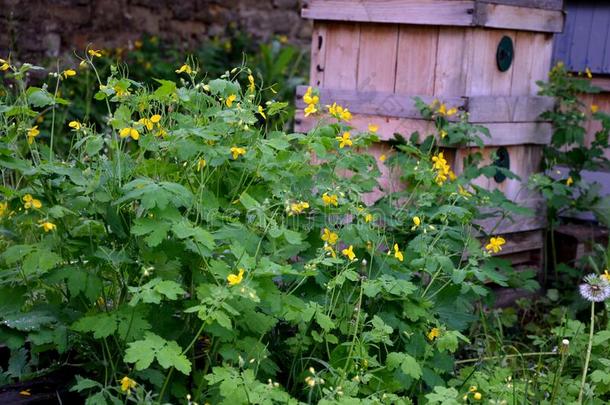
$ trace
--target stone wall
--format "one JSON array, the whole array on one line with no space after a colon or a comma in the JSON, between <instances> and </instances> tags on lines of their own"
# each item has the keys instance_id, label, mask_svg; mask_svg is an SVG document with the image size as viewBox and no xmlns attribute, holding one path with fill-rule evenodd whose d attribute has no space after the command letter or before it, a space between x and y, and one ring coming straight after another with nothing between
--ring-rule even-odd
<instances>
[{"instance_id":1,"label":"stone wall","mask_svg":"<svg viewBox=\"0 0 610 405\"><path fill-rule=\"evenodd\" d=\"M0 57L6 57L10 51L16 60L38 62L45 58L51 58L70 53L75 49L82 50L90 43L98 48L111 47L124 47L145 34L153 35L186 47L195 45L209 37L222 36L231 25L251 34L255 39L265 40L274 35L285 35L292 42L308 45L312 24L300 18L301 0L4 0L0 0Z\"/></svg>"}]
</instances>

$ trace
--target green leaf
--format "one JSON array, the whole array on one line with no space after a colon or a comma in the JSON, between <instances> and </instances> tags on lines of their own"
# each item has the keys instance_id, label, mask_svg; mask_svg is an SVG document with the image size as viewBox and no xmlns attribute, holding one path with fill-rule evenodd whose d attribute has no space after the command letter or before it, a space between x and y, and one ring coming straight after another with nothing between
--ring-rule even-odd
<instances>
[{"instance_id":1,"label":"green leaf","mask_svg":"<svg viewBox=\"0 0 610 405\"><path fill-rule=\"evenodd\" d=\"M155 358L162 367L166 369L173 367L187 376L191 370L191 364L187 357L183 354L182 348L174 341L168 341L153 333L147 332L144 339L129 343L127 350L126 349L124 360L129 363L134 363L137 370L147 369Z\"/></svg>"},{"instance_id":2,"label":"green leaf","mask_svg":"<svg viewBox=\"0 0 610 405\"><path fill-rule=\"evenodd\" d=\"M84 317L75 322L71 327L73 330L81 332L93 332L94 338L101 339L111 335L117 330L117 319L115 314L109 313L102 313Z\"/></svg>"},{"instance_id":3,"label":"green leaf","mask_svg":"<svg viewBox=\"0 0 610 405\"><path fill-rule=\"evenodd\" d=\"M404 354L404 357L401 363L401 369L405 374L410 376L417 380L422 376L422 370L416 359L408 354Z\"/></svg>"},{"instance_id":4,"label":"green leaf","mask_svg":"<svg viewBox=\"0 0 610 405\"><path fill-rule=\"evenodd\" d=\"M76 377L77 383L69 389L71 390L69 391L75 392L79 392L90 389L95 388L102 388L101 384L93 380L92 380L76 375Z\"/></svg>"}]
</instances>

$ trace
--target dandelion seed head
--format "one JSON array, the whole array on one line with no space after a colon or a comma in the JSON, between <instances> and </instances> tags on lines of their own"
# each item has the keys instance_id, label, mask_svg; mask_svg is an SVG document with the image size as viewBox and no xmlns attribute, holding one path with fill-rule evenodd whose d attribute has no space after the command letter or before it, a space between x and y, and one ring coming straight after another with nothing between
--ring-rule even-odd
<instances>
[{"instance_id":1,"label":"dandelion seed head","mask_svg":"<svg viewBox=\"0 0 610 405\"><path fill-rule=\"evenodd\" d=\"M581 284L579 288L580 293L583 298L591 302L602 302L610 297L610 284L603 278L595 274L588 274L584 279L585 283Z\"/></svg>"}]
</instances>

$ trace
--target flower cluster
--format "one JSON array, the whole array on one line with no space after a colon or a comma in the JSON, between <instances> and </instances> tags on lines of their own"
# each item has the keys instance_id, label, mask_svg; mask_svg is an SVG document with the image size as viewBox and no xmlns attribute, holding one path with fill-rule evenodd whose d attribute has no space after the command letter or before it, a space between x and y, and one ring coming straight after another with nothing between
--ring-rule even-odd
<instances>
[{"instance_id":1,"label":"flower cluster","mask_svg":"<svg viewBox=\"0 0 610 405\"><path fill-rule=\"evenodd\" d=\"M303 97L303 100L307 106L304 110L305 116L306 117L317 112L318 110L319 96L314 94L311 85L307 90Z\"/></svg>"},{"instance_id":2,"label":"flower cluster","mask_svg":"<svg viewBox=\"0 0 610 405\"><path fill-rule=\"evenodd\" d=\"M470 396L471 395L474 400L479 401L482 399L482 395L478 390L476 386L470 386L468 392L464 395L462 399L466 402Z\"/></svg>"},{"instance_id":3,"label":"flower cluster","mask_svg":"<svg viewBox=\"0 0 610 405\"><path fill-rule=\"evenodd\" d=\"M351 121L352 115L348 108L343 107L340 105L336 105L338 104L334 103L331 105L327 105L326 108L327 108L330 115L338 119L347 122ZM371 131L371 132L375 132L378 128L374 127L375 131Z\"/></svg>"},{"instance_id":4,"label":"flower cluster","mask_svg":"<svg viewBox=\"0 0 610 405\"><path fill-rule=\"evenodd\" d=\"M440 152L432 157L433 168L436 172L436 176L435 180L438 185L441 185L449 179L453 180L455 179L455 175L452 170L444 156L443 152Z\"/></svg>"}]
</instances>

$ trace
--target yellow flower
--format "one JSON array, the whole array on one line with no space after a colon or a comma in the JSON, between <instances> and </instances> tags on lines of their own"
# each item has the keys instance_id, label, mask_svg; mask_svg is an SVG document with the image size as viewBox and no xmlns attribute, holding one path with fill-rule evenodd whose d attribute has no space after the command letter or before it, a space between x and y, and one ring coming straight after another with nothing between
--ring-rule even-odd
<instances>
[{"instance_id":1,"label":"yellow flower","mask_svg":"<svg viewBox=\"0 0 610 405\"><path fill-rule=\"evenodd\" d=\"M135 39L134 44L135 49L139 49L143 46L143 42L140 40L136 40Z\"/></svg>"},{"instance_id":2,"label":"yellow flower","mask_svg":"<svg viewBox=\"0 0 610 405\"><path fill-rule=\"evenodd\" d=\"M72 69L68 69L64 71L63 70L62 74L66 80L69 77L75 76L76 75L76 71Z\"/></svg>"},{"instance_id":3,"label":"yellow flower","mask_svg":"<svg viewBox=\"0 0 610 405\"><path fill-rule=\"evenodd\" d=\"M383 154L379 156L379 161L383 163L387 158L388 157L384 154Z\"/></svg>"},{"instance_id":4,"label":"yellow flower","mask_svg":"<svg viewBox=\"0 0 610 405\"><path fill-rule=\"evenodd\" d=\"M237 159L239 156L244 155L245 155L247 149L240 147L233 146L235 147L231 147L230 151L232 154L233 159Z\"/></svg>"},{"instance_id":5,"label":"yellow flower","mask_svg":"<svg viewBox=\"0 0 610 405\"><path fill-rule=\"evenodd\" d=\"M2 62L1 66L0 64L0 69L1 71L5 71L9 69L10 67L10 65L6 62Z\"/></svg>"},{"instance_id":6,"label":"yellow flower","mask_svg":"<svg viewBox=\"0 0 610 405\"><path fill-rule=\"evenodd\" d=\"M158 114L154 114L154 115L150 117L150 121L155 124L159 123L162 117Z\"/></svg>"},{"instance_id":7,"label":"yellow flower","mask_svg":"<svg viewBox=\"0 0 610 405\"><path fill-rule=\"evenodd\" d=\"M324 228L323 233L321 239L331 245L335 245L338 240L338 234L331 231L328 228Z\"/></svg>"},{"instance_id":8,"label":"yellow flower","mask_svg":"<svg viewBox=\"0 0 610 405\"><path fill-rule=\"evenodd\" d=\"M468 192L465 188L460 185L458 185L458 193L464 197L467 198L472 196L472 194Z\"/></svg>"},{"instance_id":9,"label":"yellow flower","mask_svg":"<svg viewBox=\"0 0 610 405\"><path fill-rule=\"evenodd\" d=\"M506 243L505 239L501 237L491 237L489 243L484 247L490 252L497 253L501 251L502 250L502 246Z\"/></svg>"},{"instance_id":10,"label":"yellow flower","mask_svg":"<svg viewBox=\"0 0 610 405\"><path fill-rule=\"evenodd\" d=\"M135 128L131 127L126 127L122 129L121 129L119 133L120 138L125 138L130 137L135 140L138 140L140 135L139 133Z\"/></svg>"},{"instance_id":11,"label":"yellow flower","mask_svg":"<svg viewBox=\"0 0 610 405\"><path fill-rule=\"evenodd\" d=\"M448 134L446 130L441 130L440 129L439 134L442 140L443 139L444 139Z\"/></svg>"},{"instance_id":12,"label":"yellow flower","mask_svg":"<svg viewBox=\"0 0 610 405\"><path fill-rule=\"evenodd\" d=\"M373 124L369 124L368 127L368 131L374 133L376 133L378 130L378 126Z\"/></svg>"},{"instance_id":13,"label":"yellow flower","mask_svg":"<svg viewBox=\"0 0 610 405\"><path fill-rule=\"evenodd\" d=\"M435 181L436 180L437 184L442 185L450 176L453 178L456 175L451 176L451 173L451 169L444 157L443 152L440 152L432 157L433 167L437 172Z\"/></svg>"},{"instance_id":14,"label":"yellow flower","mask_svg":"<svg viewBox=\"0 0 610 405\"><path fill-rule=\"evenodd\" d=\"M42 203L37 199L33 198L30 194L26 194L21 198L24 202L24 208L27 209L32 208L39 209L42 207Z\"/></svg>"},{"instance_id":15,"label":"yellow flower","mask_svg":"<svg viewBox=\"0 0 610 405\"><path fill-rule=\"evenodd\" d=\"M89 48L88 53L91 57L102 57L102 52L99 50L90 49Z\"/></svg>"},{"instance_id":16,"label":"yellow flower","mask_svg":"<svg viewBox=\"0 0 610 405\"><path fill-rule=\"evenodd\" d=\"M238 274L229 274L227 277L228 284L231 286L237 285L241 283L243 279L243 277L245 270L242 268L241 270L240 268Z\"/></svg>"},{"instance_id":17,"label":"yellow flower","mask_svg":"<svg viewBox=\"0 0 610 405\"><path fill-rule=\"evenodd\" d=\"M248 75L248 79L249 83L248 90L252 93L256 92L255 91L255 83L254 78L252 75Z\"/></svg>"},{"instance_id":18,"label":"yellow flower","mask_svg":"<svg viewBox=\"0 0 610 405\"><path fill-rule=\"evenodd\" d=\"M38 127L37 125L28 129L27 135L28 137L28 144L32 144L34 140L34 138L38 136L40 133L39 129L38 131Z\"/></svg>"},{"instance_id":19,"label":"yellow flower","mask_svg":"<svg viewBox=\"0 0 610 405\"><path fill-rule=\"evenodd\" d=\"M477 392L477 386L470 386L469 388L469 392L474 393L472 392Z\"/></svg>"},{"instance_id":20,"label":"yellow flower","mask_svg":"<svg viewBox=\"0 0 610 405\"><path fill-rule=\"evenodd\" d=\"M206 165L206 160L202 158L198 160L197 165L197 171L201 171Z\"/></svg>"},{"instance_id":21,"label":"yellow flower","mask_svg":"<svg viewBox=\"0 0 610 405\"><path fill-rule=\"evenodd\" d=\"M604 274L601 275L601 278L605 279L608 282L610 282L610 274L608 269L606 269L605 271L604 269ZM0 212L0 217L2 216ZM5 204L6 206L6 203Z\"/></svg>"},{"instance_id":22,"label":"yellow flower","mask_svg":"<svg viewBox=\"0 0 610 405\"><path fill-rule=\"evenodd\" d=\"M290 203L290 211L289 215L299 214L303 212L304 210L309 208L309 204L306 202L301 201L301 202Z\"/></svg>"},{"instance_id":23,"label":"yellow flower","mask_svg":"<svg viewBox=\"0 0 610 405\"><path fill-rule=\"evenodd\" d=\"M569 176L566 181L566 185L569 186L571 186L574 182L573 178L570 176Z\"/></svg>"},{"instance_id":24,"label":"yellow flower","mask_svg":"<svg viewBox=\"0 0 610 405\"><path fill-rule=\"evenodd\" d=\"M419 227L421 223L421 219L417 216L414 216L412 219L414 225L414 229L415 228Z\"/></svg>"},{"instance_id":25,"label":"yellow flower","mask_svg":"<svg viewBox=\"0 0 610 405\"><path fill-rule=\"evenodd\" d=\"M8 204L7 202L4 202L0 203L0 218L3 218L6 214L8 211Z\"/></svg>"},{"instance_id":26,"label":"yellow flower","mask_svg":"<svg viewBox=\"0 0 610 405\"><path fill-rule=\"evenodd\" d=\"M48 221L44 221L46 222L43 222L38 226L42 227L45 232L50 232L56 230L56 225Z\"/></svg>"},{"instance_id":27,"label":"yellow flower","mask_svg":"<svg viewBox=\"0 0 610 405\"><path fill-rule=\"evenodd\" d=\"M258 113L265 119L267 119L266 114L265 115L264 110L262 106L260 104L258 107Z\"/></svg>"},{"instance_id":28,"label":"yellow flower","mask_svg":"<svg viewBox=\"0 0 610 405\"><path fill-rule=\"evenodd\" d=\"M225 101L226 106L230 108L235 100L236 100L237 96L234 94L230 94Z\"/></svg>"},{"instance_id":29,"label":"yellow flower","mask_svg":"<svg viewBox=\"0 0 610 405\"><path fill-rule=\"evenodd\" d=\"M69 127L74 129L75 130L80 130L82 125L77 121L70 121L68 125Z\"/></svg>"},{"instance_id":30,"label":"yellow flower","mask_svg":"<svg viewBox=\"0 0 610 405\"><path fill-rule=\"evenodd\" d=\"M442 331L438 328L435 327L431 329L427 335L427 338L432 341L440 336L441 332Z\"/></svg>"},{"instance_id":31,"label":"yellow flower","mask_svg":"<svg viewBox=\"0 0 610 405\"><path fill-rule=\"evenodd\" d=\"M400 250L398 244L394 244L394 257L400 261L401 263L404 259L403 253Z\"/></svg>"},{"instance_id":32,"label":"yellow flower","mask_svg":"<svg viewBox=\"0 0 610 405\"><path fill-rule=\"evenodd\" d=\"M150 119L146 118L142 118L137 122L145 126L149 131L152 130L154 126L152 121Z\"/></svg>"},{"instance_id":33,"label":"yellow flower","mask_svg":"<svg viewBox=\"0 0 610 405\"><path fill-rule=\"evenodd\" d=\"M309 104L304 110L304 116L307 117L312 114L314 114L318 111L315 104Z\"/></svg>"},{"instance_id":34,"label":"yellow flower","mask_svg":"<svg viewBox=\"0 0 610 405\"><path fill-rule=\"evenodd\" d=\"M310 85L307 90L303 97L303 101L307 104L310 105L314 105L314 106L319 103L319 97L316 95L312 95L312 88Z\"/></svg>"},{"instance_id":35,"label":"yellow flower","mask_svg":"<svg viewBox=\"0 0 610 405\"><path fill-rule=\"evenodd\" d=\"M587 67L585 70L585 73L588 79L592 79L592 74L591 70Z\"/></svg>"},{"instance_id":36,"label":"yellow flower","mask_svg":"<svg viewBox=\"0 0 610 405\"><path fill-rule=\"evenodd\" d=\"M451 116L456 114L457 112L457 108L452 108L448 110L446 114L448 115L446 116Z\"/></svg>"},{"instance_id":37,"label":"yellow flower","mask_svg":"<svg viewBox=\"0 0 610 405\"><path fill-rule=\"evenodd\" d=\"M127 392L136 387L137 383L133 380L126 376L124 376L120 381L121 385L121 389L123 392Z\"/></svg>"},{"instance_id":38,"label":"yellow flower","mask_svg":"<svg viewBox=\"0 0 610 405\"><path fill-rule=\"evenodd\" d=\"M337 139L339 142L339 148L343 148L346 146L352 146L353 143L351 139L350 140L351 135L350 132L346 131L340 137L336 137L336 141Z\"/></svg>"},{"instance_id":39,"label":"yellow flower","mask_svg":"<svg viewBox=\"0 0 610 405\"><path fill-rule=\"evenodd\" d=\"M331 104L333 105L328 105L326 106L330 114L336 118L341 120L348 121L352 118L352 116L348 109L336 104L336 103Z\"/></svg>"},{"instance_id":40,"label":"yellow flower","mask_svg":"<svg viewBox=\"0 0 610 405\"><path fill-rule=\"evenodd\" d=\"M474 399L477 400L477 401L482 399L482 394L478 392L475 392L473 396Z\"/></svg>"},{"instance_id":41,"label":"yellow flower","mask_svg":"<svg viewBox=\"0 0 610 405\"><path fill-rule=\"evenodd\" d=\"M444 103L441 103L439 109L437 111L438 114L442 116L446 115L447 112L446 107Z\"/></svg>"},{"instance_id":42,"label":"yellow flower","mask_svg":"<svg viewBox=\"0 0 610 405\"><path fill-rule=\"evenodd\" d=\"M590 109L592 113L596 113L599 109L599 106L595 104L592 104L590 107Z\"/></svg>"},{"instance_id":43,"label":"yellow flower","mask_svg":"<svg viewBox=\"0 0 610 405\"><path fill-rule=\"evenodd\" d=\"M179 74L185 72L183 73L187 73L189 76L192 72L192 68L187 64L184 64L178 69L174 71Z\"/></svg>"},{"instance_id":44,"label":"yellow flower","mask_svg":"<svg viewBox=\"0 0 610 405\"><path fill-rule=\"evenodd\" d=\"M329 195L326 193L325 192L322 196L322 199L325 206L331 205L338 206L338 198L336 194Z\"/></svg>"},{"instance_id":45,"label":"yellow flower","mask_svg":"<svg viewBox=\"0 0 610 405\"><path fill-rule=\"evenodd\" d=\"M367 213L366 215L365 213L364 219L365 223L368 223L372 221L373 219L373 215L369 213Z\"/></svg>"},{"instance_id":46,"label":"yellow flower","mask_svg":"<svg viewBox=\"0 0 610 405\"><path fill-rule=\"evenodd\" d=\"M327 243L325 243L324 248L324 250L330 254L333 258L336 258L336 253L334 249Z\"/></svg>"},{"instance_id":47,"label":"yellow flower","mask_svg":"<svg viewBox=\"0 0 610 405\"><path fill-rule=\"evenodd\" d=\"M349 260L352 261L356 259L356 256L354 252L353 251L353 246L351 245L347 248L342 250L342 254L348 257Z\"/></svg>"}]
</instances>

